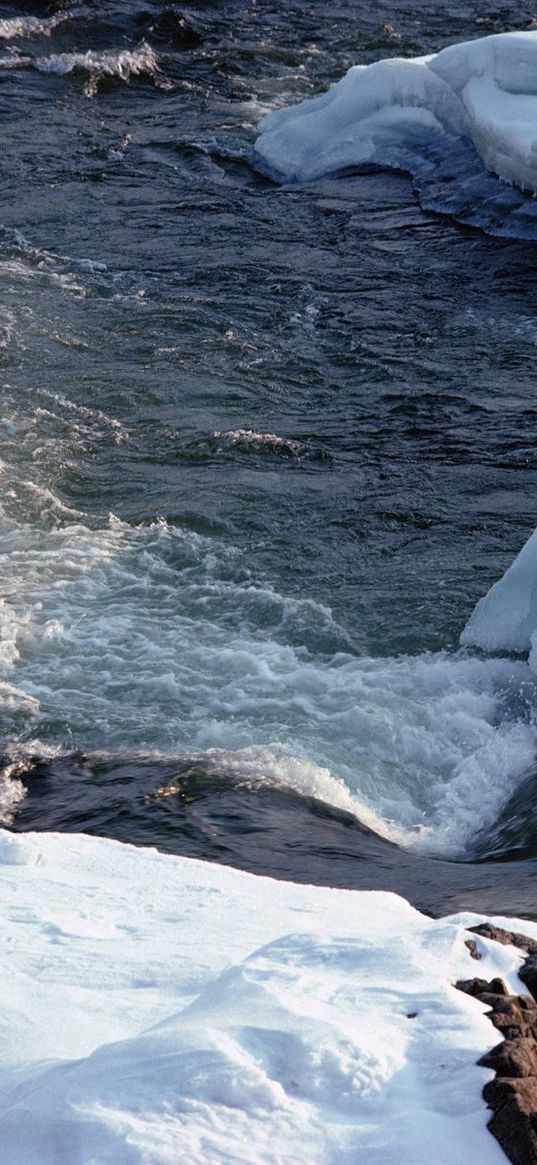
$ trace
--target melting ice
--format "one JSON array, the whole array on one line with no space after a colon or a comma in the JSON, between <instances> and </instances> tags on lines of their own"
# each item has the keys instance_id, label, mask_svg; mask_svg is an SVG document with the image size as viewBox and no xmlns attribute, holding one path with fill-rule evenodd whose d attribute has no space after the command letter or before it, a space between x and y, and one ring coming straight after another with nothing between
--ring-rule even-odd
<instances>
[{"instance_id":1,"label":"melting ice","mask_svg":"<svg viewBox=\"0 0 537 1165\"><path fill-rule=\"evenodd\" d=\"M461 636L461 644L479 646L486 651L530 652L529 661L533 670L537 670L537 529L528 540L514 561L502 577L479 602L467 623Z\"/></svg>"},{"instance_id":2,"label":"melting ice","mask_svg":"<svg viewBox=\"0 0 537 1165\"><path fill-rule=\"evenodd\" d=\"M488 202L493 194L489 188L478 191L467 185L476 181L475 155L466 151L463 144L470 143L488 171L526 192L537 193L537 32L511 32L487 37L449 47L435 55L411 59L395 58L352 67L344 77L326 93L291 108L275 111L262 122L256 150L264 165L281 178L308 181L330 173L372 164L404 169L429 187L426 203L440 209L442 200L454 202L453 212L471 221L471 203ZM507 198L504 206L495 205L492 219L514 212L520 218L533 218L534 207ZM430 190L431 173L441 178L444 189L456 179L467 187L455 196L452 190Z\"/></svg>"}]
</instances>

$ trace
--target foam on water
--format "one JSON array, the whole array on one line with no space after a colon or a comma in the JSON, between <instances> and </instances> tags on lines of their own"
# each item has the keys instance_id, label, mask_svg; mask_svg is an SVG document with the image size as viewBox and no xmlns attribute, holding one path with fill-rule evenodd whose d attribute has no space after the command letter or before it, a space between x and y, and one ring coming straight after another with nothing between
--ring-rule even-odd
<instances>
[{"instance_id":1,"label":"foam on water","mask_svg":"<svg viewBox=\"0 0 537 1165\"><path fill-rule=\"evenodd\" d=\"M354 814L357 810L356 800L343 781L333 776L330 770L305 759L287 754L283 747L252 746L232 751L216 748L209 749L203 753L204 765L216 775L220 772L233 773L241 783L253 787L271 784L288 788ZM383 832L383 824L378 815L364 805L360 819L378 832Z\"/></svg>"},{"instance_id":2,"label":"foam on water","mask_svg":"<svg viewBox=\"0 0 537 1165\"><path fill-rule=\"evenodd\" d=\"M9 764L4 767L0 783L0 824L9 826L13 821L18 807L24 799L25 795L25 788L22 782L17 775L18 765L16 761L14 764Z\"/></svg>"},{"instance_id":3,"label":"foam on water","mask_svg":"<svg viewBox=\"0 0 537 1165\"><path fill-rule=\"evenodd\" d=\"M74 258L33 245L20 230L0 226L0 241L1 245L0 272L6 279L16 285L33 281L38 284L51 286L72 294L78 298L83 298L101 288L103 283L107 278L106 265L86 258Z\"/></svg>"},{"instance_id":4,"label":"foam on water","mask_svg":"<svg viewBox=\"0 0 537 1165\"><path fill-rule=\"evenodd\" d=\"M305 447L301 442L271 433L261 433L247 429L237 429L224 432L214 431L213 438L222 446L238 447L246 450L265 451L282 456L296 456L305 451Z\"/></svg>"},{"instance_id":5,"label":"foam on water","mask_svg":"<svg viewBox=\"0 0 537 1165\"><path fill-rule=\"evenodd\" d=\"M100 529L63 521L46 530L18 525L6 533L0 564L0 584L6 596L1 613L2 720L7 738L69 749L149 750L204 753L245 777L286 785L350 810L391 839L441 853L461 854L478 828L491 822L534 760L537 742L532 716L535 693L527 664L446 654L392 659L357 658L342 648L346 637L327 609L309 600L288 599L244 576L239 554L210 540L161 522L136 529L112 517Z\"/></svg>"},{"instance_id":6,"label":"foam on water","mask_svg":"<svg viewBox=\"0 0 537 1165\"><path fill-rule=\"evenodd\" d=\"M114 76L126 82L133 76L144 74L153 75L158 67L158 59L154 50L148 45L144 43L136 49L98 52L94 51L53 54L35 59L35 66L41 71L64 75L77 70L100 74L102 76Z\"/></svg>"},{"instance_id":7,"label":"foam on water","mask_svg":"<svg viewBox=\"0 0 537 1165\"><path fill-rule=\"evenodd\" d=\"M51 16L42 18L27 16L0 19L0 40L10 40L18 38L28 38L36 36L50 36L57 27L72 18L72 13L59 12Z\"/></svg>"},{"instance_id":8,"label":"foam on water","mask_svg":"<svg viewBox=\"0 0 537 1165\"><path fill-rule=\"evenodd\" d=\"M493 822L536 759L535 678L526 662L476 657L467 651L386 658L358 657L352 636L325 604L305 594L290 597L250 568L245 551L188 529L182 519L134 524L85 508L83 461L130 443L130 423L114 416L113 393L91 396L91 358L84 356L73 377L72 400L67 373L56 388L53 363L38 377L42 348L35 318L50 295L64 342L85 344L62 313L80 301L89 313L98 294L111 301L117 285L103 266L32 245L15 231L1 235L0 270L17 297L0 319L0 341L7 352L30 350L28 389L14 367L6 372L0 429L2 551L0 558L0 714L7 758L0 810L8 821L22 793L16 766L25 756L74 751L203 756L215 773L229 769L242 780L287 786L351 812L395 842L453 856L468 852L476 831ZM269 412L262 416L229 405L229 411L206 411L197 433L209 449L256 458L282 456L297 463L312 446L285 435L285 421ZM146 46L138 50L60 54L39 58L46 72L128 77L157 68L156 58ZM58 464L83 481L73 503L62 491ZM411 131L431 148L430 117ZM307 305L302 315L314 332L317 304ZM138 323L128 320L128 349ZM115 458L103 459L106 471L119 465ZM222 380L216 379L210 391L220 395ZM151 400L143 419L154 419Z\"/></svg>"},{"instance_id":9,"label":"foam on water","mask_svg":"<svg viewBox=\"0 0 537 1165\"><path fill-rule=\"evenodd\" d=\"M0 575L0 714L7 760L0 812L9 820L22 793L16 770L24 757L74 751L202 756L214 773L231 771L241 780L289 787L350 812L395 842L453 856L467 851L476 832L492 823L531 766L537 752L535 679L526 662L473 657L465 652L378 659L357 656L351 638L327 606L312 599L286 596L252 573L238 548L162 520L135 526L109 514L92 516L67 504L48 483L58 457L76 462L83 450L130 440L128 430L112 415L47 387L32 389L31 401L6 385L0 439L2 489ZM282 451L277 434L235 429L223 436L271 454ZM53 255L43 259L47 279L54 269ZM103 273L86 272L88 290Z\"/></svg>"},{"instance_id":10,"label":"foam on water","mask_svg":"<svg viewBox=\"0 0 537 1165\"><path fill-rule=\"evenodd\" d=\"M151 46L143 42L137 48L128 49L76 52L64 52L38 56L25 55L14 51L0 55L0 69L10 69L36 68L39 72L62 76L80 72L89 76L84 91L87 96L94 96L98 90L99 82L105 78L112 79L127 83L133 78L143 76L154 78L159 74L158 56Z\"/></svg>"}]
</instances>

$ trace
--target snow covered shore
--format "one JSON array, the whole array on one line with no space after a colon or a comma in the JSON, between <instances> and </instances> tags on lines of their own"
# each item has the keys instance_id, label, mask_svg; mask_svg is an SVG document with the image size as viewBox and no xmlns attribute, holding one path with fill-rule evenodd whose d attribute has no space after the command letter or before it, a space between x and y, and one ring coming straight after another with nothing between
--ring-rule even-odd
<instances>
[{"instance_id":1,"label":"snow covered shore","mask_svg":"<svg viewBox=\"0 0 537 1165\"><path fill-rule=\"evenodd\" d=\"M3 1165L208 1165L348 1165L359 1160L378 1165L461 1165L470 1143L474 1165L505 1165L505 1156L485 1127L488 1115L480 1090L493 1073L476 1065L477 1058L498 1040L481 1004L454 989L455 980L499 975L517 992L521 954L478 937L481 963L471 960L464 925L478 920L476 914L431 921L395 895L278 883L231 869L81 835L0 833L3 1006L1 1012L0 1133ZM518 927L537 937L537 927L525 922Z\"/></svg>"},{"instance_id":2,"label":"snow covered shore","mask_svg":"<svg viewBox=\"0 0 537 1165\"><path fill-rule=\"evenodd\" d=\"M256 150L272 172L282 177L307 181L345 168L367 164L396 165L416 174L420 166L420 141L447 134L452 139L469 138L488 170L525 190L537 192L537 32L510 32L450 46L435 55L410 59L394 58L352 67L341 81L324 94L293 107L274 112L262 122Z\"/></svg>"}]
</instances>

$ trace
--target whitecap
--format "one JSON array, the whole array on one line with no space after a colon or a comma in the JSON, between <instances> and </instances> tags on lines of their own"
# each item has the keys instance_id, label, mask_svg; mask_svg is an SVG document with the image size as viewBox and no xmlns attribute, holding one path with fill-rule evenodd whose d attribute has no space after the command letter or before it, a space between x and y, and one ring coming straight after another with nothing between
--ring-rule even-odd
<instances>
[{"instance_id":1,"label":"whitecap","mask_svg":"<svg viewBox=\"0 0 537 1165\"><path fill-rule=\"evenodd\" d=\"M531 718L535 689L527 664L444 653L396 659L370 659L337 648L332 655L318 652L321 608L309 600L289 599L245 583L225 546L164 524L134 529L117 520L94 532L80 523L38 535L29 530L11 533L7 554L0 556L0 584L8 587L4 618L4 683L14 686L12 709L5 688L3 714L23 738L38 735L66 749L132 751L157 749L174 755L200 753L247 779L290 787L352 812L385 837L437 853L462 854L481 825L493 820L535 759L537 737ZM325 611L324 646L338 642L338 629Z\"/></svg>"},{"instance_id":2,"label":"whitecap","mask_svg":"<svg viewBox=\"0 0 537 1165\"><path fill-rule=\"evenodd\" d=\"M36 36L49 36L60 25L71 19L72 14L67 12L59 12L49 17L42 18L27 16L6 18L0 19L0 40L10 40L18 38L28 38Z\"/></svg>"},{"instance_id":3,"label":"whitecap","mask_svg":"<svg viewBox=\"0 0 537 1165\"><path fill-rule=\"evenodd\" d=\"M144 43L134 50L105 50L101 52L90 50L83 52L69 52L50 55L36 58L34 63L36 68L43 72L47 72L64 75L78 70L101 76L115 77L127 82L134 76L145 74L152 76L158 71L158 57L154 50L148 45Z\"/></svg>"},{"instance_id":4,"label":"whitecap","mask_svg":"<svg viewBox=\"0 0 537 1165\"><path fill-rule=\"evenodd\" d=\"M278 455L297 456L306 450L305 446L299 441L290 438L286 438L273 433L266 433L244 428L239 428L234 430L216 431L212 434L213 440L223 447L234 447L248 451L274 453Z\"/></svg>"},{"instance_id":5,"label":"whitecap","mask_svg":"<svg viewBox=\"0 0 537 1165\"><path fill-rule=\"evenodd\" d=\"M61 76L65 76L78 72L88 75L84 91L87 96L94 96L98 89L99 83L103 78L113 78L128 84L132 78L140 76L155 78L159 75L158 56L150 46L144 42L134 49L52 53L48 55L32 56L23 54L14 49L0 55L0 69L11 70L27 68L34 68L41 72Z\"/></svg>"}]
</instances>

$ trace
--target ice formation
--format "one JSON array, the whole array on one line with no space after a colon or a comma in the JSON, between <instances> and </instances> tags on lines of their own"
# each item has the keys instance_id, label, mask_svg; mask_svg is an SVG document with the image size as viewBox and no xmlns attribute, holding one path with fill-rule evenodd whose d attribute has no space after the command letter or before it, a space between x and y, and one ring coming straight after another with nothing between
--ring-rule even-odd
<instances>
[{"instance_id":1,"label":"ice formation","mask_svg":"<svg viewBox=\"0 0 537 1165\"><path fill-rule=\"evenodd\" d=\"M511 32L451 46L435 55L412 59L386 59L368 66L355 66L327 93L289 109L273 112L262 122L256 150L272 171L288 179L309 180L350 167L371 163L402 166L413 172L413 141L437 133L470 138L486 167L500 177L524 189L537 193L537 32Z\"/></svg>"},{"instance_id":2,"label":"ice formation","mask_svg":"<svg viewBox=\"0 0 537 1165\"><path fill-rule=\"evenodd\" d=\"M504 1155L486 1128L487 1112L480 1090L492 1073L475 1062L497 1040L483 1005L453 988L454 981L474 975L465 929L477 916L427 919L397 895L306 886L255 877L245 872L80 835L28 834L17 836L0 830L0 898L3 922L0 1102L2 1165L88 1165L97 1161L125 1165L220 1165L225 1160L240 1165L337 1165L365 1159L373 1165L460 1165L471 1143L474 1165L505 1165ZM520 953L479 937L480 976L501 975L516 992Z\"/></svg>"},{"instance_id":3,"label":"ice formation","mask_svg":"<svg viewBox=\"0 0 537 1165\"><path fill-rule=\"evenodd\" d=\"M478 646L487 651L501 651L530 652L530 665L537 671L537 530L535 530L506 572L477 604L467 623L461 636L461 644Z\"/></svg>"}]
</instances>

